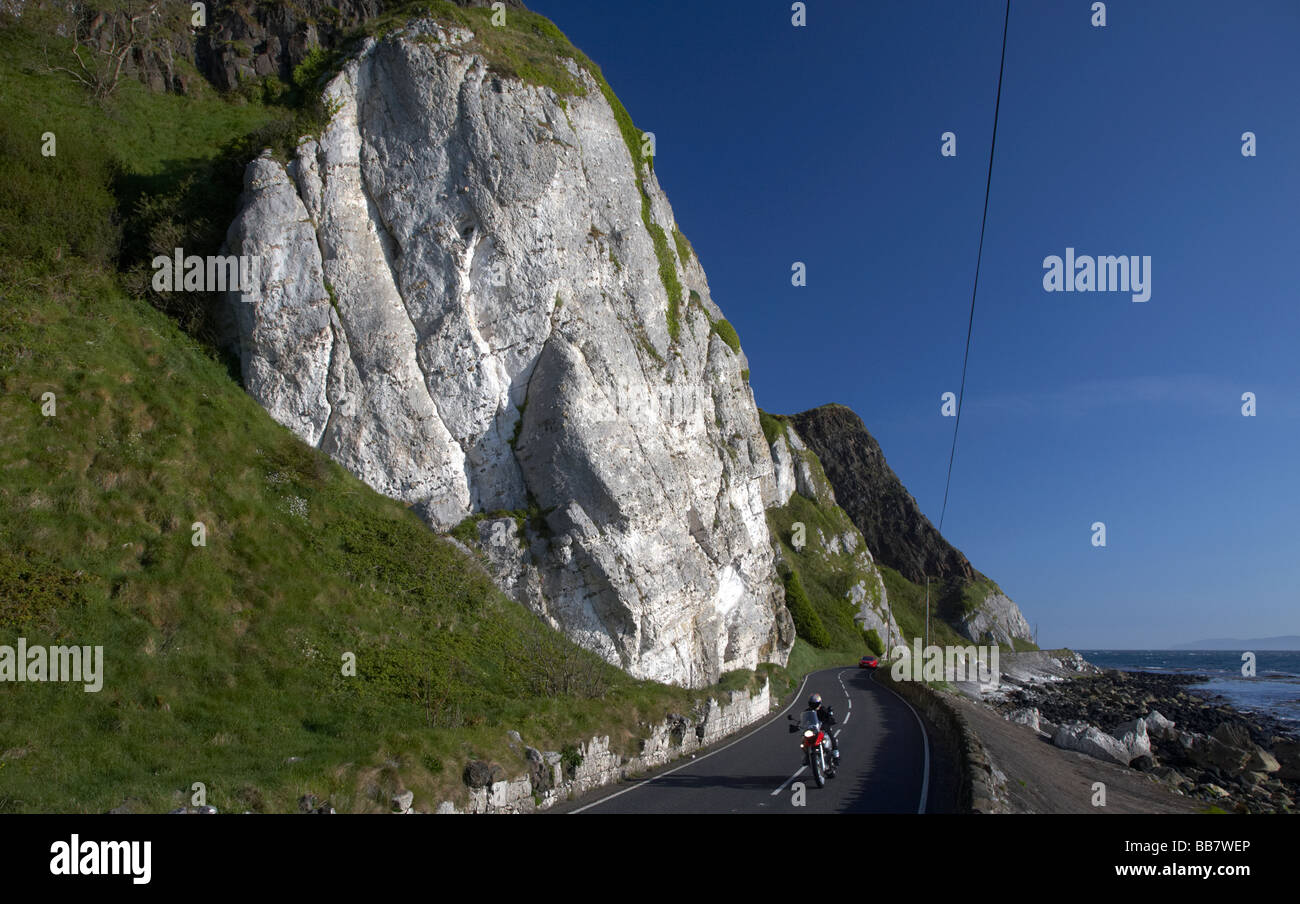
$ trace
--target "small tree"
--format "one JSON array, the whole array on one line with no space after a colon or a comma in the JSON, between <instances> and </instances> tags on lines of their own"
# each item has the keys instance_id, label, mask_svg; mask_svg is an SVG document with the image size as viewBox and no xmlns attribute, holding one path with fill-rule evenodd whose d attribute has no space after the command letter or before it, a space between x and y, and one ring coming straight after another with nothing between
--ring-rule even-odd
<instances>
[{"instance_id":1,"label":"small tree","mask_svg":"<svg viewBox=\"0 0 1300 904\"><path fill-rule=\"evenodd\" d=\"M174 40L188 35L189 4L166 3L161 0L102 0L93 6L77 3L65 5L42 4L37 14L46 26L41 31L48 35L56 35L72 40L71 57L67 65L55 65L50 62L50 41L43 48L47 69L69 75L89 90L96 99L103 100L111 96L133 64L142 64L150 56L171 59Z\"/></svg>"}]
</instances>

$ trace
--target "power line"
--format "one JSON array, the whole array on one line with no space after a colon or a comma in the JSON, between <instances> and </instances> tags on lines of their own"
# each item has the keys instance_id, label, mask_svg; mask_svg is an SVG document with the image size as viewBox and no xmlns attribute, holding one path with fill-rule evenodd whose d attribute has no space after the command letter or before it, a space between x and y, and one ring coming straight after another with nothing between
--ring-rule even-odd
<instances>
[{"instance_id":1,"label":"power line","mask_svg":"<svg viewBox=\"0 0 1300 904\"><path fill-rule=\"evenodd\" d=\"M964 405L964 394L975 310L976 299L989 200L1002 86L1007 42L1007 31L1009 22L1010 0L1007 0L996 98L993 130L988 169L975 276L970 308L970 312L956 418L939 527L941 533L946 512L960 420Z\"/></svg>"}]
</instances>

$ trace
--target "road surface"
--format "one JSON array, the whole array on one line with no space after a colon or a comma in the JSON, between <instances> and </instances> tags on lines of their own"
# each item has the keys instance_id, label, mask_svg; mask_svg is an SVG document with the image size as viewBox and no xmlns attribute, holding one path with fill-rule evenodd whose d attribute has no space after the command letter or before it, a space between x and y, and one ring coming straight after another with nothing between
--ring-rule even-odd
<instances>
[{"instance_id":1,"label":"road surface","mask_svg":"<svg viewBox=\"0 0 1300 904\"><path fill-rule=\"evenodd\" d=\"M932 741L914 708L865 669L839 668L810 674L793 702L775 715L691 759L670 764L643 779L601 789L562 809L571 813L922 813L946 807L931 793ZM812 692L819 692L835 714L842 761L837 776L818 789L803 762L799 733L789 733L787 714L798 716Z\"/></svg>"}]
</instances>

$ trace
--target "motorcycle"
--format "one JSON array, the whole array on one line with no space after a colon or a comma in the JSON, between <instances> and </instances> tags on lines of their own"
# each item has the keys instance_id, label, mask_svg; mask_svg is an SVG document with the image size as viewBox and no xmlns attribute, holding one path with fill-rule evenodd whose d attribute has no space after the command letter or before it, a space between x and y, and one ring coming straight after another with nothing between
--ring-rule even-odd
<instances>
[{"instance_id":1,"label":"motorcycle","mask_svg":"<svg viewBox=\"0 0 1300 904\"><path fill-rule=\"evenodd\" d=\"M801 745L807 765L812 773L814 781L819 788L824 787L826 779L835 777L837 768L828 727L823 727L815 710L804 710L797 725L791 724L788 729L791 733L802 731ZM796 718L790 714L787 719L793 723Z\"/></svg>"}]
</instances>

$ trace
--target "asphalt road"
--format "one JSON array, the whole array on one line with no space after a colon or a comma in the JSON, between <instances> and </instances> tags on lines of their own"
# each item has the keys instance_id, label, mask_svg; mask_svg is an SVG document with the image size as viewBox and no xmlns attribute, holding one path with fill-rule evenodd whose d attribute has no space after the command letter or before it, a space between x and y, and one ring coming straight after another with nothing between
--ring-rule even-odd
<instances>
[{"instance_id":1,"label":"asphalt road","mask_svg":"<svg viewBox=\"0 0 1300 904\"><path fill-rule=\"evenodd\" d=\"M864 669L840 668L810 674L793 703L774 716L684 763L671 764L642 780L599 790L565 811L573 813L919 813L935 809L931 786L931 740L914 708ZM789 733L786 713L797 715L813 692L819 692L835 712L841 756L839 773L818 789L803 762L799 733ZM798 783L803 783L803 805L796 805Z\"/></svg>"}]
</instances>

